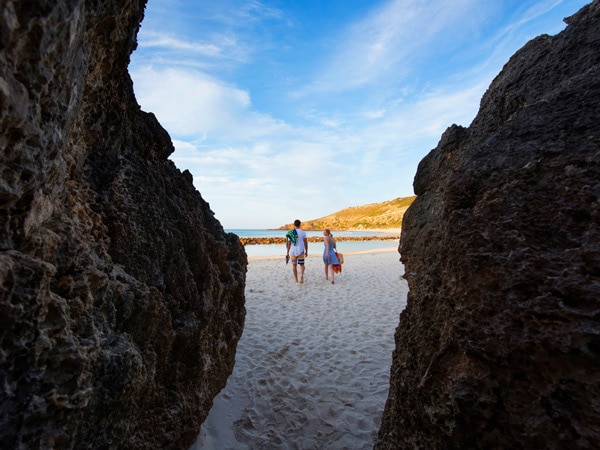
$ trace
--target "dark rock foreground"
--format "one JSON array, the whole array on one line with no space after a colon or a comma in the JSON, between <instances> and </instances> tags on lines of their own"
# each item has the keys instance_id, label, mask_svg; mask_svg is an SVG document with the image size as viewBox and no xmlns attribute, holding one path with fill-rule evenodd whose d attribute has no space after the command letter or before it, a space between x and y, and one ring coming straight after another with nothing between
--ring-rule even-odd
<instances>
[{"instance_id":1,"label":"dark rock foreground","mask_svg":"<svg viewBox=\"0 0 600 450\"><path fill-rule=\"evenodd\" d=\"M127 70L146 0L3 1L0 5L0 448L185 448L192 444L215 396L224 385L233 366L236 346L243 328L246 255L236 235L226 235L207 204L193 188L191 174L180 172L167 158L173 149L168 135L152 115L139 110Z\"/></svg>"},{"instance_id":2,"label":"dark rock foreground","mask_svg":"<svg viewBox=\"0 0 600 450\"><path fill-rule=\"evenodd\" d=\"M568 28L555 37L543 36L534 39L512 57L482 98L480 111L468 129L453 125L444 133L437 147L421 162L413 184L417 198L404 217L400 251L410 289L407 307L401 314L391 372L391 385L376 448L468 449L473 448L549 449L598 448L600 441L600 1L595 1L567 20Z\"/></svg>"}]
</instances>

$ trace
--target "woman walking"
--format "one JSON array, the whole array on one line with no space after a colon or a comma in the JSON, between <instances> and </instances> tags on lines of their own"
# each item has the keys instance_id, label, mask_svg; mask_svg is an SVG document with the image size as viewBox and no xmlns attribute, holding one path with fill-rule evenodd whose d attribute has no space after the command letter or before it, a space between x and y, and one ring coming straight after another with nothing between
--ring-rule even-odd
<instances>
[{"instance_id":1,"label":"woman walking","mask_svg":"<svg viewBox=\"0 0 600 450\"><path fill-rule=\"evenodd\" d=\"M341 268L340 263L337 257L336 252L336 243L334 238L329 229L325 229L323 233L324 239L324 249L323 258L325 275L325 279L329 281L329 272L331 272L331 284L335 284L334 281L334 273L339 272Z\"/></svg>"}]
</instances>

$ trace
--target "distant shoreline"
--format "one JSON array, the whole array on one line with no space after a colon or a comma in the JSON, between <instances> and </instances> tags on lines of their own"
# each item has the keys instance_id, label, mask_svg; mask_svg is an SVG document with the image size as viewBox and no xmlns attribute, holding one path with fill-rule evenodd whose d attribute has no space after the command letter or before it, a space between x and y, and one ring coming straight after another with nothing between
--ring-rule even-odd
<instances>
[{"instance_id":1,"label":"distant shoreline","mask_svg":"<svg viewBox=\"0 0 600 450\"><path fill-rule=\"evenodd\" d=\"M240 242L245 246L248 245L260 245L281 244L285 244L287 238L283 237L239 237ZM347 241L369 241L373 240L380 241L394 241L400 238L399 232L396 234L392 234L381 236L343 236L335 237L336 241L340 242ZM321 242L323 237L316 237L312 236L307 238L309 242ZM367 230L375 232L375 230ZM351 229L346 231L352 231ZM359 230L362 231L367 231L365 230Z\"/></svg>"},{"instance_id":2,"label":"distant shoreline","mask_svg":"<svg viewBox=\"0 0 600 450\"><path fill-rule=\"evenodd\" d=\"M397 227L395 228L358 228L330 229L333 233L338 232L373 232L380 233L401 234L401 227ZM313 232L318 231L323 231L323 228L301 228L305 231L309 231ZM288 228L283 227L277 228L269 228L266 230L285 230L293 228L291 226Z\"/></svg>"}]
</instances>

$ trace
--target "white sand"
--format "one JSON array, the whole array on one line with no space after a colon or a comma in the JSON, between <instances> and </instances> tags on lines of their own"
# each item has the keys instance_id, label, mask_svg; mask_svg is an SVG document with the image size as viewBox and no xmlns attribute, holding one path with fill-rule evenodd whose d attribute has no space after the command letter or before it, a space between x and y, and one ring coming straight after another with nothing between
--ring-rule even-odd
<instances>
[{"instance_id":1,"label":"white sand","mask_svg":"<svg viewBox=\"0 0 600 450\"><path fill-rule=\"evenodd\" d=\"M336 284L325 281L321 255L307 257L305 284L294 284L290 264L286 266L283 257L276 259L251 259L248 268L246 294L247 313L244 332L238 344L235 367L226 387L217 397L192 449L365 449L373 447L388 391L389 372L394 344L394 333L399 321L399 314L406 304L407 284L402 277L404 270L395 246L386 251L346 254L342 273L335 276Z\"/></svg>"}]
</instances>

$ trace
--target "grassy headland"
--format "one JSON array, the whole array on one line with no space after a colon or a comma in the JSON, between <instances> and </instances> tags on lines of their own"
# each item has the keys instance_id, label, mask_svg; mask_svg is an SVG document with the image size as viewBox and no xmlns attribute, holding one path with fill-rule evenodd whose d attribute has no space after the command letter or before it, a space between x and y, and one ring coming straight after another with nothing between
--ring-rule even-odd
<instances>
[{"instance_id":1,"label":"grassy headland","mask_svg":"<svg viewBox=\"0 0 600 450\"><path fill-rule=\"evenodd\" d=\"M374 203L361 206L350 207L320 218L303 221L302 226L303 230L321 230L327 228L333 230L362 230L385 229L401 229L403 216L407 208L411 205L416 196L411 196L378 203ZM287 224L277 229L288 229L293 228L293 224Z\"/></svg>"},{"instance_id":2,"label":"grassy headland","mask_svg":"<svg viewBox=\"0 0 600 450\"><path fill-rule=\"evenodd\" d=\"M406 210L414 200L414 197L399 198L389 201L347 208L321 218L304 221L301 227L307 231L315 231L327 228L337 231L381 230L382 231L389 230L389 235L365 236L337 236L336 241L349 241L386 240L395 241L399 239L399 230L402 225L402 219ZM266 238L256 237L239 238L243 245L276 244L284 244L286 241L284 237L270 237ZM321 242L323 237L308 237L309 242ZM286 224L276 229L281 230L293 228L293 224Z\"/></svg>"}]
</instances>

